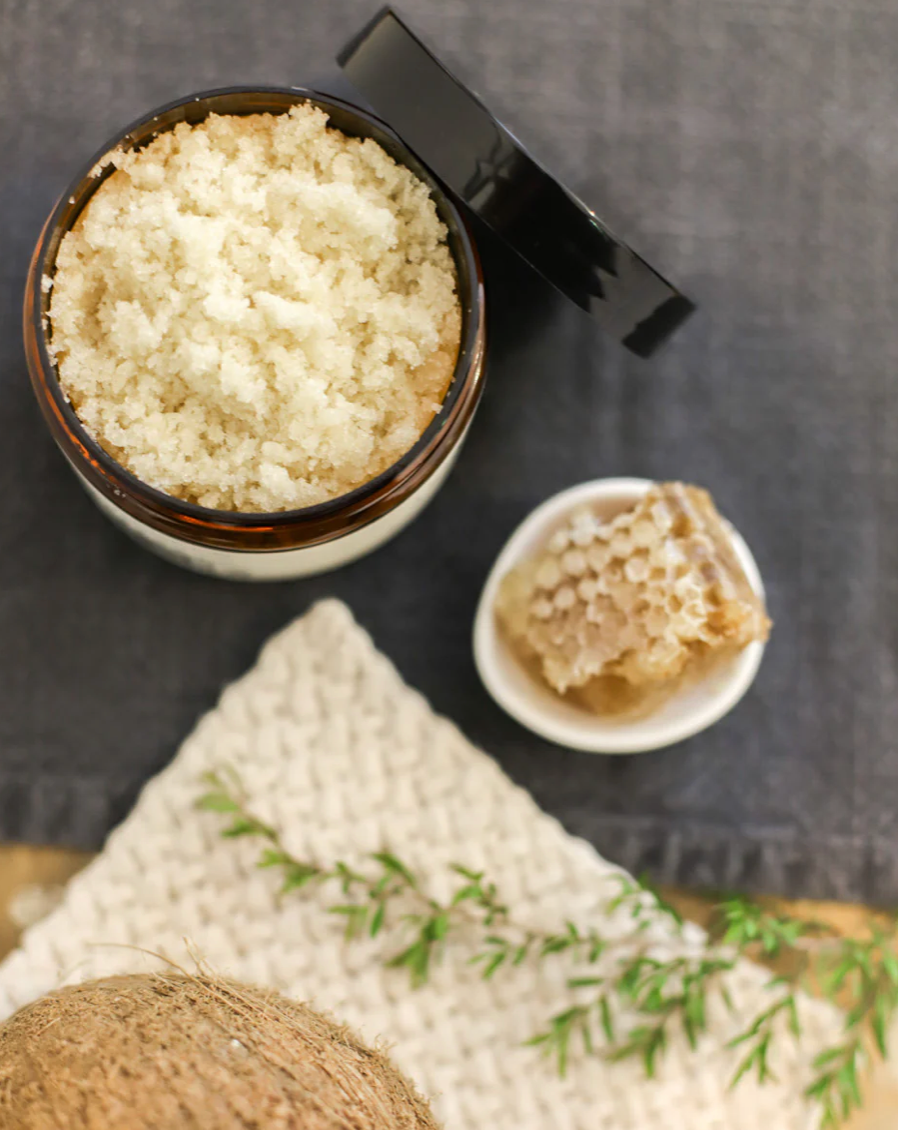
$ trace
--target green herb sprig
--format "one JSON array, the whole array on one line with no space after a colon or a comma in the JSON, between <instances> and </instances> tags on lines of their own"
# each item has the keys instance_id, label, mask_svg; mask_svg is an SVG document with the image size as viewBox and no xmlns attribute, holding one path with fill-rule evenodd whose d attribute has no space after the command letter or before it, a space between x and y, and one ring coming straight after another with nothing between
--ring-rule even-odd
<instances>
[{"instance_id":1,"label":"green herb sprig","mask_svg":"<svg viewBox=\"0 0 898 1130\"><path fill-rule=\"evenodd\" d=\"M898 920L873 923L864 938L843 938L823 922L773 913L744 896L729 896L716 904L707 942L671 957L660 954L649 932L660 916L680 936L685 925L677 911L648 883L619 876L619 892L605 904L605 913L629 919L628 931L607 936L569 921L555 933L538 933L518 926L484 872L453 864L454 889L446 902L431 897L414 871L389 851L377 851L358 863L302 861L287 850L279 830L259 819L251 810L237 774L226 770L206 774L198 808L228 817L224 838L254 837L264 842L257 866L281 872L280 897L315 887L334 890L338 898L326 910L343 920L346 939L389 934L397 940L385 960L387 967L407 970L412 987L423 985L451 939L468 948L468 958L486 980L527 961L565 960L573 970L567 982L574 1001L526 1042L553 1057L562 1076L573 1053L601 1054L613 1061L637 1057L651 1078L677 1027L693 1049L707 1029L712 1002L733 1011L724 976L745 955L777 966L766 985L771 1001L728 1045L742 1052L731 1085L750 1075L762 1083L775 1078L774 1053L781 1039L801 1037L799 989L814 992L844 1008L843 1038L814 1059L815 1075L805 1094L821 1107L821 1130L836 1130L863 1102L861 1079L874 1057L888 1057L888 1030L898 1011Z\"/></svg>"},{"instance_id":2,"label":"green herb sprig","mask_svg":"<svg viewBox=\"0 0 898 1130\"><path fill-rule=\"evenodd\" d=\"M256 836L267 842L257 862L261 869L279 868L281 875L280 897L312 886L337 888L341 899L327 907L328 912L345 920L344 935L349 940L365 936L376 938L389 924L397 927L405 943L386 960L388 967L407 969L413 988L424 984L450 933L473 925L488 930L507 918L507 908L499 903L495 886L485 881L484 874L455 864L452 868L457 885L448 902L442 903L424 893L415 875L393 854L385 850L371 854L362 864L351 866L341 860L328 866L297 858L288 851L278 830L262 821L249 811L239 778L231 771L205 774L204 780L208 790L198 801L199 808L231 817L222 834L226 838ZM402 912L397 922L388 922L388 915L398 907ZM486 967L490 975L502 961L492 957L494 968Z\"/></svg>"}]
</instances>

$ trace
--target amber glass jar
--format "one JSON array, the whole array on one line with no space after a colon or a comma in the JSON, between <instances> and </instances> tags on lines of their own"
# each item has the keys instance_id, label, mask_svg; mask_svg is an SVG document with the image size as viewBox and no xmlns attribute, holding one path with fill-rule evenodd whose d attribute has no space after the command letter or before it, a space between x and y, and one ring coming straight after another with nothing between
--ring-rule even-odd
<instances>
[{"instance_id":1,"label":"amber glass jar","mask_svg":"<svg viewBox=\"0 0 898 1130\"><path fill-rule=\"evenodd\" d=\"M466 218L436 179L385 123L362 109L340 99L299 88L235 87L194 95L169 104L140 119L96 154L66 191L44 227L31 262L25 294L24 329L28 369L45 421L74 471L101 509L136 539L164 557L197 570L240 580L286 579L326 571L365 555L397 533L426 505L447 476L479 400L483 385L486 335L484 286L480 263ZM274 513L242 513L212 510L176 499L140 481L103 450L87 432L64 395L47 347L52 333L48 310L50 294L44 280L53 276L59 245L112 167L108 165L100 176L90 175L105 154L116 148L138 148L180 122L197 123L210 114L282 113L301 101L324 109L334 127L351 136L372 138L429 186L440 217L448 229L448 243L455 262L462 313L462 338L453 379L440 411L412 449L386 471L344 496L308 508Z\"/></svg>"}]
</instances>

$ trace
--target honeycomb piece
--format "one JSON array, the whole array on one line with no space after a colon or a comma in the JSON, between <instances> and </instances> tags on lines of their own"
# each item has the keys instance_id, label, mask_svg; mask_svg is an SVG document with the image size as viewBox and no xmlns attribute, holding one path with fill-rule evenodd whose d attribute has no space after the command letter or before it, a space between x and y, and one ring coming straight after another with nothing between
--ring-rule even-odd
<instances>
[{"instance_id":1,"label":"honeycomb piece","mask_svg":"<svg viewBox=\"0 0 898 1130\"><path fill-rule=\"evenodd\" d=\"M588 507L574 512L552 536L542 553L513 570L501 583L496 612L504 629L525 658L536 660L546 681L560 694L604 678L648 691L677 678L715 653L741 649L754 640L765 640L771 627L761 599L754 593L734 553L728 527L706 491L679 483L656 484L636 506L603 524Z\"/></svg>"}]
</instances>

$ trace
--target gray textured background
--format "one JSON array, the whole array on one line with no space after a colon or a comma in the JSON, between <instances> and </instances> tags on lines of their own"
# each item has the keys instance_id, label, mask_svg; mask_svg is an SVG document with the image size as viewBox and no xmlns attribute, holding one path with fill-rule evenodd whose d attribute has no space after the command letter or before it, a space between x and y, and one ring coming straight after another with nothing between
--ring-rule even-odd
<instances>
[{"instance_id":1,"label":"gray textured background","mask_svg":"<svg viewBox=\"0 0 898 1130\"><path fill-rule=\"evenodd\" d=\"M898 899L895 592L898 563L898 420L895 215L898 186L898 6L871 0L555 0L407 0L403 9L503 117L614 226L700 303L702 310L659 360L646 364L627 357L578 311L566 308L486 246L496 333L488 392L458 470L433 506L408 533L369 560L314 581L252 589L192 576L149 557L112 528L85 499L39 421L26 380L18 321L28 254L55 197L87 155L129 119L179 94L232 82L303 83L328 70L331 54L374 8L351 0L108 0L0 0L0 837L95 845L228 679L245 669L266 636L323 594L341 595L409 678L568 825L614 859L669 880L882 900ZM502 540L533 505L562 486L609 473L685 478L708 485L753 546L766 579L776 628L757 686L733 716L691 743L643 758L603 759L548 747L504 717L480 689L470 661L469 629L479 587Z\"/></svg>"}]
</instances>

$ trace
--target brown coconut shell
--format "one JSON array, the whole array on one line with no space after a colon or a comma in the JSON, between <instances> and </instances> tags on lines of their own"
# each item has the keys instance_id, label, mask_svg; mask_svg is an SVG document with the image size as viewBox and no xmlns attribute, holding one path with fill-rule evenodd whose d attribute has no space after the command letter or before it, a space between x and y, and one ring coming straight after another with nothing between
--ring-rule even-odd
<instances>
[{"instance_id":1,"label":"brown coconut shell","mask_svg":"<svg viewBox=\"0 0 898 1130\"><path fill-rule=\"evenodd\" d=\"M352 1033L307 1006L268 991L210 977L167 974L112 977L57 991L20 1010L0 1028L0 1130L346 1130L436 1130L437 1124L427 1104L384 1054L361 1043Z\"/></svg>"}]
</instances>

